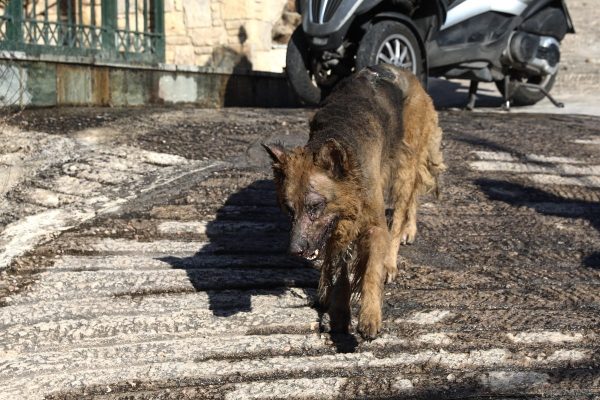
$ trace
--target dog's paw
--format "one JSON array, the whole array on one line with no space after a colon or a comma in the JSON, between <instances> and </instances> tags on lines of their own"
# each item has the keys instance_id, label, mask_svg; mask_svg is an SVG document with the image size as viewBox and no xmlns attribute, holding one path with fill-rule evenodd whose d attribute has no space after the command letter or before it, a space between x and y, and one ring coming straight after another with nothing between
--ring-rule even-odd
<instances>
[{"instance_id":1,"label":"dog's paw","mask_svg":"<svg viewBox=\"0 0 600 400\"><path fill-rule=\"evenodd\" d=\"M359 316L358 325L357 327L358 331L365 340L371 340L375 338L381 329L382 321L381 310L373 310L369 312L361 312Z\"/></svg>"},{"instance_id":2,"label":"dog's paw","mask_svg":"<svg viewBox=\"0 0 600 400\"><path fill-rule=\"evenodd\" d=\"M396 265L391 266L387 266L386 264L386 283L390 283L396 280L396 279L398 275L398 269Z\"/></svg>"},{"instance_id":3,"label":"dog's paw","mask_svg":"<svg viewBox=\"0 0 600 400\"><path fill-rule=\"evenodd\" d=\"M416 235L417 237L417 223L415 222L410 222L410 221L402 228L402 232L400 234L400 243L403 244L412 244L415 240Z\"/></svg>"},{"instance_id":4,"label":"dog's paw","mask_svg":"<svg viewBox=\"0 0 600 400\"><path fill-rule=\"evenodd\" d=\"M412 244L414 241L416 236L417 230L416 224L414 225L410 225L405 228L402 232L400 238L401 236L401 244L403 245Z\"/></svg>"}]
</instances>

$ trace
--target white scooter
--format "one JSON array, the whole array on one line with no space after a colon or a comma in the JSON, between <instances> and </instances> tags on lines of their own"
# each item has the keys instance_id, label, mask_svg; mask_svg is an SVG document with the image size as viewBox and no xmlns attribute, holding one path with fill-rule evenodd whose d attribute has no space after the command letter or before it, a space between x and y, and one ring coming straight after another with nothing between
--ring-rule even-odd
<instances>
[{"instance_id":1,"label":"white scooter","mask_svg":"<svg viewBox=\"0 0 600 400\"><path fill-rule=\"evenodd\" d=\"M567 33L574 33L574 27L563 0L322 0L297 0L297 8L302 15L302 23L292 35L287 51L286 70L290 84L304 102L313 105L318 104L329 92L339 80L364 67L379 63L390 63L412 70L426 86L428 76L467 79L471 80L469 108L474 108L478 82L495 82L505 101L505 106L534 104L546 96L557 106L562 106L548 94L555 80L560 59L560 42Z\"/></svg>"}]
</instances>

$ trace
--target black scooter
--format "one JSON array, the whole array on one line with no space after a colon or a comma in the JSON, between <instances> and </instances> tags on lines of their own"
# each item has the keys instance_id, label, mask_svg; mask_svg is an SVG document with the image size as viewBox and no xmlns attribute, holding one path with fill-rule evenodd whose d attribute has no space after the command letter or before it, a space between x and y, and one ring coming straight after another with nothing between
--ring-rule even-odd
<instances>
[{"instance_id":1,"label":"black scooter","mask_svg":"<svg viewBox=\"0 0 600 400\"><path fill-rule=\"evenodd\" d=\"M409 69L418 76L426 87L428 76L471 80L469 108L474 108L478 82L495 82L503 96L505 106L534 104L546 96L557 106L561 106L549 93L555 81L560 59L560 43L566 34L576 32L563 0L297 0L297 8L302 15L302 24L294 32L288 45L286 61L286 71L291 86L306 105L316 105L327 95L339 80L364 67L379 63L390 63Z\"/></svg>"}]
</instances>

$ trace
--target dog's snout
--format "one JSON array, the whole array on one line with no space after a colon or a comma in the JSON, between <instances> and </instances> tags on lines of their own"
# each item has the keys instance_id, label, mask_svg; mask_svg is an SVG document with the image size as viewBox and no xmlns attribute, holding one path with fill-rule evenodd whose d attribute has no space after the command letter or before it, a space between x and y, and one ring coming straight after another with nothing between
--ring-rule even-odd
<instances>
[{"instance_id":1,"label":"dog's snout","mask_svg":"<svg viewBox=\"0 0 600 400\"><path fill-rule=\"evenodd\" d=\"M292 240L289 247L289 253L296 256L300 256L307 250L308 246L308 242L306 239L302 238L303 239L296 240Z\"/></svg>"}]
</instances>

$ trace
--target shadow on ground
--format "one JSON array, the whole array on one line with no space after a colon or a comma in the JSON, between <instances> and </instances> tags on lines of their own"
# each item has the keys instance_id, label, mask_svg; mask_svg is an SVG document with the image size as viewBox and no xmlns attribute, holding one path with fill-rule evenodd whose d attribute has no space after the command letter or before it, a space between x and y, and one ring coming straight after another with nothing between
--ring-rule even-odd
<instances>
[{"instance_id":1,"label":"shadow on ground","mask_svg":"<svg viewBox=\"0 0 600 400\"><path fill-rule=\"evenodd\" d=\"M600 204L596 202L592 202L567 199L539 189L507 181L488 179L480 179L475 182L489 199L495 201L501 201L517 207L525 206L532 209L541 214L566 218L586 219L590 222L591 226L600 232ZM600 251L595 251L583 258L583 266L596 269L600 269Z\"/></svg>"},{"instance_id":2,"label":"shadow on ground","mask_svg":"<svg viewBox=\"0 0 600 400\"><path fill-rule=\"evenodd\" d=\"M595 395L588 396L584 394L578 395L580 386L587 384L594 389L599 370L597 364L591 361L571 366L530 370L502 371L486 371L481 369L462 371L452 370L450 374L442 368L434 369L426 369L422 371L424 378L418 379L414 385L408 377L404 379L385 370L378 371L377 384L380 388L376 396L365 396L360 394L366 392L375 392L372 379L363 383L360 379L349 379L341 388L339 393L352 394L346 397L354 399L373 398L391 400L420 400L495 399L499 400L570 399L596 399ZM402 380L409 389L400 394L397 388L402 386ZM453 381L447 380L450 375L455 376ZM422 381L428 382L423 385Z\"/></svg>"},{"instance_id":3,"label":"shadow on ground","mask_svg":"<svg viewBox=\"0 0 600 400\"><path fill-rule=\"evenodd\" d=\"M228 317L238 313L252 311L252 295L263 293L281 295L292 287L304 288L307 295L312 296L318 282L318 272L304 261L287 255L289 220L277 207L275 200L275 189L272 181L259 180L229 196L216 213L216 218L207 224L206 232L209 243L193 256L184 258L174 257L167 257L160 260L170 263L173 268L184 269L196 291L205 291L209 297L209 306L214 316Z\"/></svg>"},{"instance_id":4,"label":"shadow on ground","mask_svg":"<svg viewBox=\"0 0 600 400\"><path fill-rule=\"evenodd\" d=\"M466 108L469 99L468 88L459 82L442 79L430 78L428 85L428 92L432 98L435 106L437 110L443 110L451 108ZM477 108L499 108L502 104L502 95L496 90L491 90L486 87L480 87L477 93L477 100L475 106Z\"/></svg>"},{"instance_id":5,"label":"shadow on ground","mask_svg":"<svg viewBox=\"0 0 600 400\"><path fill-rule=\"evenodd\" d=\"M302 288L312 307L317 310L322 321L323 314L320 307L317 303L315 290L318 284L319 272L306 261L287 254L289 231L289 218L280 211L277 204L274 183L270 180L258 180L229 196L216 213L216 218L207 224L206 233L208 244L192 257L165 257L160 260L167 262L174 268L185 270L196 291L207 292L209 299L209 307L215 317L229 317L239 313L252 311L252 296L257 294L282 295L291 287ZM331 339L339 352L352 352L356 350L358 342L355 336L350 334L332 334Z\"/></svg>"}]
</instances>

